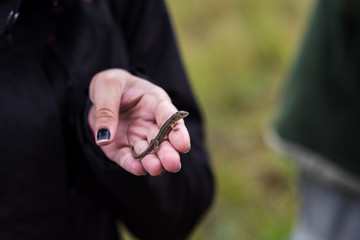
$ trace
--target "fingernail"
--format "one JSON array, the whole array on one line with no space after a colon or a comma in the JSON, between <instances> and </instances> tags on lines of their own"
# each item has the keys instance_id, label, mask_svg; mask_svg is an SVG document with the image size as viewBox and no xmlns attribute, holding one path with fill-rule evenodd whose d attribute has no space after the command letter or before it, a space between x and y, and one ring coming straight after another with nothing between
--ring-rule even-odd
<instances>
[{"instance_id":1,"label":"fingernail","mask_svg":"<svg viewBox=\"0 0 360 240\"><path fill-rule=\"evenodd\" d=\"M108 129L104 128L103 128L99 130L97 134L97 143L105 142L109 140L110 138L110 131Z\"/></svg>"},{"instance_id":2,"label":"fingernail","mask_svg":"<svg viewBox=\"0 0 360 240\"><path fill-rule=\"evenodd\" d=\"M166 172L165 168L160 175L160 176L164 174Z\"/></svg>"},{"instance_id":3,"label":"fingernail","mask_svg":"<svg viewBox=\"0 0 360 240\"><path fill-rule=\"evenodd\" d=\"M176 173L180 171L182 167L181 163L180 162L180 167L173 173Z\"/></svg>"},{"instance_id":4,"label":"fingernail","mask_svg":"<svg viewBox=\"0 0 360 240\"><path fill-rule=\"evenodd\" d=\"M191 149L191 144L188 149L188 150L185 151L184 154L188 153Z\"/></svg>"}]
</instances>

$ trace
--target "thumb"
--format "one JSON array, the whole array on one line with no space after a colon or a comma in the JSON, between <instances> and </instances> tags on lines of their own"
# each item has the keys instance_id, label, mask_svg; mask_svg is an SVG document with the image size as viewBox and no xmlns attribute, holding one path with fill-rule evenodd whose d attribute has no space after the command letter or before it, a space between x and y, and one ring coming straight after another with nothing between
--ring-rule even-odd
<instances>
[{"instance_id":1,"label":"thumb","mask_svg":"<svg viewBox=\"0 0 360 240\"><path fill-rule=\"evenodd\" d=\"M117 130L118 125L121 95L120 87L116 78L116 77L104 72L96 75L92 80L90 85L89 94L94 107L94 128L96 136L96 143L101 146L106 145L112 142L115 137Z\"/></svg>"}]
</instances>

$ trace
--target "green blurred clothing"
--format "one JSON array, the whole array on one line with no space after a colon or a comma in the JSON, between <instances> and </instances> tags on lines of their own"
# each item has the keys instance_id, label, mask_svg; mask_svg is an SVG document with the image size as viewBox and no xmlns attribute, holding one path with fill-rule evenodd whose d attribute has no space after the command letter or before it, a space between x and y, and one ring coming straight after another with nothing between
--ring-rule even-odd
<instances>
[{"instance_id":1,"label":"green blurred clothing","mask_svg":"<svg viewBox=\"0 0 360 240\"><path fill-rule=\"evenodd\" d=\"M275 124L275 135L283 147L294 150L289 152L300 152L301 158L307 158L305 165L310 166L318 166L319 171L331 170L329 175L337 175L337 179L346 179L358 186L358 178L360 174L360 62L360 1L350 0L319 0L317 5L299 57L290 76L289 81L284 90L284 94ZM317 163L310 163L313 159Z\"/></svg>"},{"instance_id":2,"label":"green blurred clothing","mask_svg":"<svg viewBox=\"0 0 360 240\"><path fill-rule=\"evenodd\" d=\"M299 56L287 83L274 127L271 144L288 154L298 162L300 171L299 180L299 211L297 223L293 230L290 240L351 240L358 239L359 234L360 188L360 153L359 149L360 121L360 1L350 0L318 0L313 17Z\"/></svg>"}]
</instances>

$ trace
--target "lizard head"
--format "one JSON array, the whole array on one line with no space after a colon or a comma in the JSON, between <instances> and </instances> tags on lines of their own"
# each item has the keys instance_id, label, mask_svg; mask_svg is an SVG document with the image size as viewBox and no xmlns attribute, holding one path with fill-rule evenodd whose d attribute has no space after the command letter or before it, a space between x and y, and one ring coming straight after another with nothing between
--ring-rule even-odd
<instances>
[{"instance_id":1,"label":"lizard head","mask_svg":"<svg viewBox=\"0 0 360 240\"><path fill-rule=\"evenodd\" d=\"M181 110L177 112L179 119L182 119L188 116L189 114L189 112Z\"/></svg>"}]
</instances>

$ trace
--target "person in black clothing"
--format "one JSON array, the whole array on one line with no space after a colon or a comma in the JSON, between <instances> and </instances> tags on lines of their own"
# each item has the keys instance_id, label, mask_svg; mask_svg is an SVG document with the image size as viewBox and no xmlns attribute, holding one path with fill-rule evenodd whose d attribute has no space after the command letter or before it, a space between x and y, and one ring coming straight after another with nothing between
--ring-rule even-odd
<instances>
[{"instance_id":1,"label":"person in black clothing","mask_svg":"<svg viewBox=\"0 0 360 240\"><path fill-rule=\"evenodd\" d=\"M0 131L3 137L0 147L1 156L0 181L0 239L119 239L114 220L119 218L138 239L185 239L207 209L213 197L214 182L204 142L202 119L182 66L164 1L121 0L72 0L54 1L6 0L0 2L0 102L2 107L0 117ZM142 159L133 159L126 138L127 126L131 124L130 137L134 142L135 152L140 152L156 134L160 127L178 109L190 112L189 117L178 122L179 131L171 131L167 140L162 143L158 152L150 154Z\"/></svg>"}]
</instances>

